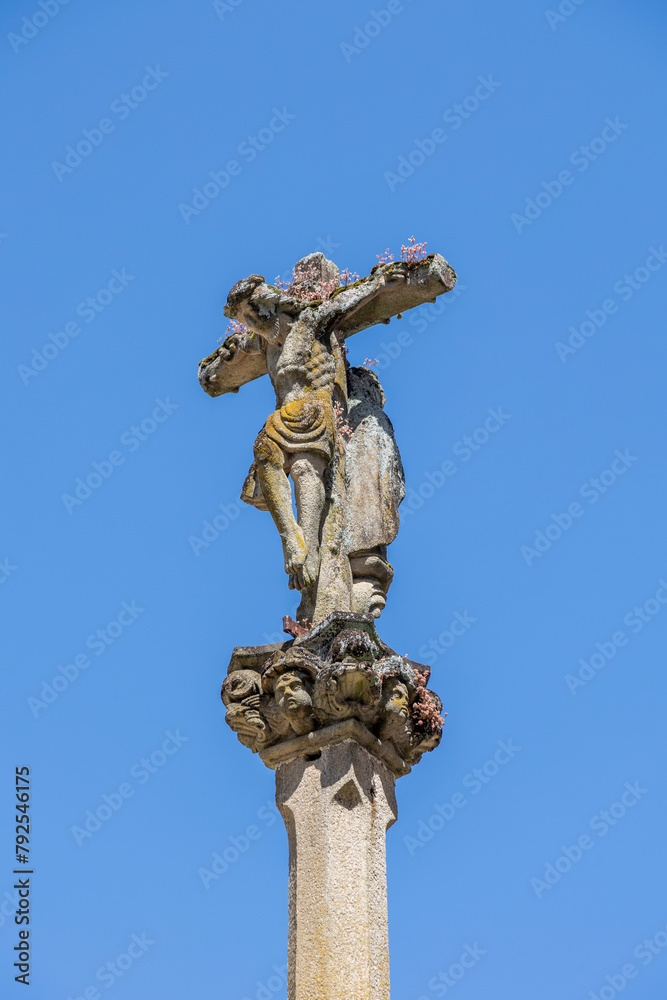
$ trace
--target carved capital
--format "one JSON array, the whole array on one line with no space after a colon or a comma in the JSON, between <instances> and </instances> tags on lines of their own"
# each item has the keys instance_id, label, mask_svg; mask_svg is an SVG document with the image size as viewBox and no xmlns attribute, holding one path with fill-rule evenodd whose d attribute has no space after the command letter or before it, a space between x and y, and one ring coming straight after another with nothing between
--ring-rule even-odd
<instances>
[{"instance_id":1,"label":"carved capital","mask_svg":"<svg viewBox=\"0 0 667 1000\"><path fill-rule=\"evenodd\" d=\"M443 722L441 699L426 687L430 669L395 653L378 637L372 615L335 611L317 626L284 643L254 647L236 647L222 689L222 699L227 708L226 720L244 745L259 753L270 768L296 756L308 756L337 737L354 739L390 765L396 775L406 773L424 752L434 749L440 742ZM337 726L356 719L347 736Z\"/></svg>"}]
</instances>

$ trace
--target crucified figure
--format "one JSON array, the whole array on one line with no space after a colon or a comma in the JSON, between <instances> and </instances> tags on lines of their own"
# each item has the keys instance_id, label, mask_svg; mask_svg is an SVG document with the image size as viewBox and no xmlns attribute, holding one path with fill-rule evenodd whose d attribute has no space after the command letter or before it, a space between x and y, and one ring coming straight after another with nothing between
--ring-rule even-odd
<instances>
[{"instance_id":1,"label":"crucified figure","mask_svg":"<svg viewBox=\"0 0 667 1000\"><path fill-rule=\"evenodd\" d=\"M314 610L325 550L329 557L339 559L337 577L347 576L347 590L351 590L351 571L342 564L345 529L344 474L345 433L352 433L347 422L347 381L344 339L377 323L389 323L390 318L452 289L457 277L442 256L431 255L420 261L398 261L376 265L369 276L342 286L337 266L317 252L297 262L292 284L286 292L266 283L263 277L255 274L237 283L229 294L224 314L238 327L212 355L200 362L199 377L204 390L212 396L238 391L241 385L268 373L276 393L276 410L270 415L254 443L254 461L243 488L241 499L271 513L282 541L285 568L290 586L308 596L304 607ZM350 600L339 590L335 598L341 610L351 609ZM294 483L295 518L289 479Z\"/></svg>"}]
</instances>

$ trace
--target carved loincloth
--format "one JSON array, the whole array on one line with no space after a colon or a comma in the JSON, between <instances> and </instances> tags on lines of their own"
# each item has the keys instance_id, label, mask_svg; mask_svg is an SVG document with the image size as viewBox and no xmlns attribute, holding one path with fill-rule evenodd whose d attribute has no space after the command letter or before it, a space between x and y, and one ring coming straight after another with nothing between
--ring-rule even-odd
<instances>
[{"instance_id":1,"label":"carved loincloth","mask_svg":"<svg viewBox=\"0 0 667 1000\"><path fill-rule=\"evenodd\" d=\"M304 398L286 404L270 415L255 442L255 454L260 448L264 451L268 442L273 442L283 453L317 453L325 456L327 462L331 462L334 450L336 433L335 416L328 388L309 392ZM262 510L268 509L260 487L256 459L252 464L243 486L241 500Z\"/></svg>"}]
</instances>

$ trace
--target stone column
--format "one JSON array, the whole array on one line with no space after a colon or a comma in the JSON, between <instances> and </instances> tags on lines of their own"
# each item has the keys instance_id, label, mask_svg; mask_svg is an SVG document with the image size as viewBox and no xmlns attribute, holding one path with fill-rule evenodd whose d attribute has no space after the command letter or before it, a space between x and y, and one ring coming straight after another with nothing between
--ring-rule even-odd
<instances>
[{"instance_id":1,"label":"stone column","mask_svg":"<svg viewBox=\"0 0 667 1000\"><path fill-rule=\"evenodd\" d=\"M390 1000L385 832L397 818L394 775L381 761L352 739L322 748L311 760L299 757L278 766L276 778L277 803L285 821L289 842L289 913L288 1000Z\"/></svg>"},{"instance_id":2,"label":"stone column","mask_svg":"<svg viewBox=\"0 0 667 1000\"><path fill-rule=\"evenodd\" d=\"M396 819L395 778L408 774L424 753L439 745L442 730L441 701L426 685L431 669L399 655L379 639L371 614L337 611L288 642L234 649L221 691L229 725L266 766L276 770L276 800L286 824L290 844L288 1000L390 1000L386 886L386 830Z\"/></svg>"}]
</instances>

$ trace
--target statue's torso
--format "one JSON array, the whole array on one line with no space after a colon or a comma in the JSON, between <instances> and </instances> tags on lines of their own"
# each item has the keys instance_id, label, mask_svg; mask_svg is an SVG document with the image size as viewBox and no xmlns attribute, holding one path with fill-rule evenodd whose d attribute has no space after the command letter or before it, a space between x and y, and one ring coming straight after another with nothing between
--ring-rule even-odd
<instances>
[{"instance_id":1,"label":"statue's torso","mask_svg":"<svg viewBox=\"0 0 667 1000\"><path fill-rule=\"evenodd\" d=\"M334 355L335 348L330 349L313 335L312 329L306 324L297 320L291 327L283 343L268 343L266 351L267 368L276 394L277 408L283 407L287 403L302 399L310 391L323 389L332 395L339 365ZM338 347L338 354L343 352Z\"/></svg>"}]
</instances>

